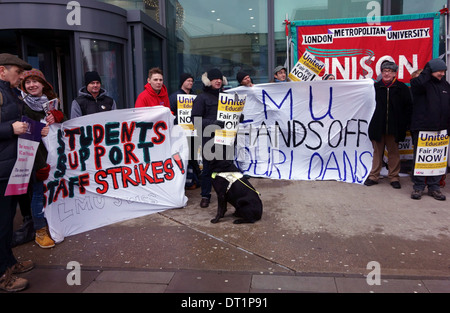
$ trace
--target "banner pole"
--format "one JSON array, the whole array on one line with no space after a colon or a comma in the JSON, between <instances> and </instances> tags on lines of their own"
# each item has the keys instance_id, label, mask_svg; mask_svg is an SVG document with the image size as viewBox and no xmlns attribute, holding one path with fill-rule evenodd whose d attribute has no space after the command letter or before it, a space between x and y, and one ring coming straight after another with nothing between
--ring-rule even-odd
<instances>
[{"instance_id":1,"label":"banner pole","mask_svg":"<svg viewBox=\"0 0 450 313\"><path fill-rule=\"evenodd\" d=\"M290 56L289 37L289 27L290 23L288 17L288 13L286 13L285 25L286 45L286 62L285 66L287 70L287 74L290 73Z\"/></svg>"}]
</instances>

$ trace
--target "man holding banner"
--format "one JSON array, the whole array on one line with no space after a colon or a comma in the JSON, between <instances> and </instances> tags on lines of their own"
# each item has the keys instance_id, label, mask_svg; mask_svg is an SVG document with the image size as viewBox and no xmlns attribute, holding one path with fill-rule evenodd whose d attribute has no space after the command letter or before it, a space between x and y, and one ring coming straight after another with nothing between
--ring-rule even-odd
<instances>
[{"instance_id":1,"label":"man holding banner","mask_svg":"<svg viewBox=\"0 0 450 313\"><path fill-rule=\"evenodd\" d=\"M414 154L415 164L413 180L414 184L411 199L420 200L426 185L428 187L428 194L438 200L442 201L446 200L446 196L441 193L439 182L443 174L445 174L447 167L448 146L449 142L448 131L450 127L450 86L445 77L445 72L448 66L440 59L432 59L427 63L422 72L418 77L411 80L411 89L413 96L414 105L411 126L414 148Z\"/></svg>"}]
</instances>

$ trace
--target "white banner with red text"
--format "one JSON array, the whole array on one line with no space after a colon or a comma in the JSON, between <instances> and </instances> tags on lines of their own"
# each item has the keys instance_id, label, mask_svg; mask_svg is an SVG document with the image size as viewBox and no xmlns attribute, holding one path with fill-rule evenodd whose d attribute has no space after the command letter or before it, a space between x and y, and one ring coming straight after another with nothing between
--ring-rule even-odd
<instances>
[{"instance_id":1,"label":"white banner with red text","mask_svg":"<svg viewBox=\"0 0 450 313\"><path fill-rule=\"evenodd\" d=\"M186 137L182 128L173 124L173 116L168 108L161 107L116 110L84 116L51 126L49 136L44 140L49 152L48 161L51 167L50 177L45 183L45 213L53 239L58 242L69 236L118 222L170 209L184 207L187 202L184 190L188 157L188 149Z\"/></svg>"}]
</instances>

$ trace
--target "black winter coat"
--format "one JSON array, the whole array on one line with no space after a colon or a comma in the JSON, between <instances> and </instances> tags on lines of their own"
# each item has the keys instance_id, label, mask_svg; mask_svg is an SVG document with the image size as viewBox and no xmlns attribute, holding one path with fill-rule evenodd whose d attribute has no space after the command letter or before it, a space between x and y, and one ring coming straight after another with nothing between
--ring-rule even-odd
<instances>
[{"instance_id":1,"label":"black winter coat","mask_svg":"<svg viewBox=\"0 0 450 313\"><path fill-rule=\"evenodd\" d=\"M193 103L193 106L191 114L194 122L195 117L202 117L202 129L203 137L202 141L203 145L215 136L210 133L211 132L206 133L204 131L206 127L214 123L217 119L218 105L219 99L220 89L213 89L209 87L205 87L204 92L197 96ZM218 129L221 127L217 127Z\"/></svg>"},{"instance_id":2,"label":"black winter coat","mask_svg":"<svg viewBox=\"0 0 450 313\"><path fill-rule=\"evenodd\" d=\"M0 91L2 95L3 101L1 108L0 133L0 181L8 181L17 158L17 150L18 136L14 134L12 124L17 121L21 121L22 112L24 104L17 96L11 88L10 83L2 80L0 80Z\"/></svg>"},{"instance_id":3,"label":"black winter coat","mask_svg":"<svg viewBox=\"0 0 450 313\"><path fill-rule=\"evenodd\" d=\"M175 118L175 125L179 124L178 123L177 115L178 111L178 107L177 96L180 95L186 95L187 93L183 90L181 88L169 96L170 108L171 111ZM193 93L191 92L190 94L192 95Z\"/></svg>"},{"instance_id":4,"label":"black winter coat","mask_svg":"<svg viewBox=\"0 0 450 313\"><path fill-rule=\"evenodd\" d=\"M47 160L48 152L45 146L41 140L37 151L34 164L33 169L34 172L47 166ZM34 120L39 122L46 117L45 111L33 111L29 106L25 104L24 107L24 115ZM35 175L32 175L32 179L33 177Z\"/></svg>"},{"instance_id":5,"label":"black winter coat","mask_svg":"<svg viewBox=\"0 0 450 313\"><path fill-rule=\"evenodd\" d=\"M411 80L411 88L413 96L413 112L411 124L411 131L432 131L449 130L450 126L450 86L445 77L439 80L432 76L430 67L427 64L422 72L418 77Z\"/></svg>"},{"instance_id":6,"label":"black winter coat","mask_svg":"<svg viewBox=\"0 0 450 313\"><path fill-rule=\"evenodd\" d=\"M397 80L388 89L381 80L375 83L376 99L376 108L369 126L369 139L376 141L380 141L383 135L386 134L393 135L397 143L404 140L410 123L412 108L412 101L409 88L403 83Z\"/></svg>"}]
</instances>

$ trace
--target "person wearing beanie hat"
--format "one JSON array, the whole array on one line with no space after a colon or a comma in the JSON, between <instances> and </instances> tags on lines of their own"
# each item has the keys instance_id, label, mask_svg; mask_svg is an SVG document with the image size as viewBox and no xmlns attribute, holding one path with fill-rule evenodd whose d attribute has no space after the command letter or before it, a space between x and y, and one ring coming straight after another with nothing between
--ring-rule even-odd
<instances>
[{"instance_id":1,"label":"person wearing beanie hat","mask_svg":"<svg viewBox=\"0 0 450 313\"><path fill-rule=\"evenodd\" d=\"M90 71L85 73L85 86L87 86L91 84L93 82L98 82L100 86L101 84L101 78L97 71Z\"/></svg>"},{"instance_id":2,"label":"person wearing beanie hat","mask_svg":"<svg viewBox=\"0 0 450 313\"><path fill-rule=\"evenodd\" d=\"M185 186L186 189L191 190L195 189L200 186L200 182L198 178L201 173L198 162L196 159L196 155L198 151L198 145L196 146L196 141L194 136L189 136L188 138L190 150L190 157L188 163L188 167ZM189 73L182 73L180 76L180 88L175 92L171 94L169 98L170 106L172 113L175 117L175 124L178 124L178 95L194 95L194 92L192 88L194 83L194 77Z\"/></svg>"},{"instance_id":3,"label":"person wearing beanie hat","mask_svg":"<svg viewBox=\"0 0 450 313\"><path fill-rule=\"evenodd\" d=\"M409 88L403 83L397 80L396 73L398 66L393 62L389 61L385 61L381 64L382 74L382 79L374 84L375 88L376 102L375 111L369 125L369 138L371 139L373 147L373 159L371 172L364 183L367 186L372 186L378 184L381 170L383 166L383 159L385 148L388 150L388 176L391 186L395 189L401 189L399 173L401 168L400 152L398 147L400 142L404 141L410 119L412 108L412 102Z\"/></svg>"},{"instance_id":4,"label":"person wearing beanie hat","mask_svg":"<svg viewBox=\"0 0 450 313\"><path fill-rule=\"evenodd\" d=\"M252 79L251 79L250 75L245 72L238 72L236 76L236 78L238 82L239 86L241 86L252 87L253 85Z\"/></svg>"},{"instance_id":5,"label":"person wearing beanie hat","mask_svg":"<svg viewBox=\"0 0 450 313\"><path fill-rule=\"evenodd\" d=\"M194 101L191 115L195 124L195 118L201 118L202 132L202 156L203 166L201 184L201 198L200 207L205 208L209 206L211 195L212 185L211 172L209 167L209 163L212 159L211 152L211 146L206 144L210 141L214 139L214 134L208 126L216 125L216 129L221 128L221 123L217 120L217 116L219 100L219 94L223 91L223 86L228 84L227 80L219 69L214 68L202 74L202 81L204 85L203 93L199 94ZM207 131L204 130L208 127Z\"/></svg>"},{"instance_id":6,"label":"person wearing beanie hat","mask_svg":"<svg viewBox=\"0 0 450 313\"><path fill-rule=\"evenodd\" d=\"M24 115L36 121L46 120L47 124L60 123L65 120L63 113L57 109L59 101L56 94L53 89L52 85L48 83L43 73L37 69L33 69L24 73L24 78L21 85L24 95L24 101L27 105L24 108ZM42 140L38 147L34 163L32 175L30 179L30 184L32 191L30 215L32 219L35 233L35 241L40 248L51 248L55 246L55 242L51 237L48 228L47 221L44 215L44 182L49 176L50 167L47 163L47 158L48 152ZM48 104L50 100L55 100L56 104L49 108Z\"/></svg>"},{"instance_id":7,"label":"person wearing beanie hat","mask_svg":"<svg viewBox=\"0 0 450 313\"><path fill-rule=\"evenodd\" d=\"M115 110L117 107L115 100L107 95L107 91L102 88L101 78L98 72L94 71L89 71L85 73L85 86L80 89L78 93L78 97L73 100L71 108L71 119L78 117L83 116L90 114L103 112L113 110Z\"/></svg>"},{"instance_id":8,"label":"person wearing beanie hat","mask_svg":"<svg viewBox=\"0 0 450 313\"><path fill-rule=\"evenodd\" d=\"M445 71L447 70L447 66L445 62L441 59L440 58L436 58L429 61L428 64L430 68L432 73L438 72L441 71Z\"/></svg>"},{"instance_id":9,"label":"person wearing beanie hat","mask_svg":"<svg viewBox=\"0 0 450 313\"><path fill-rule=\"evenodd\" d=\"M180 94L192 94L194 93L192 89L194 82L194 76L188 73L183 73L180 75L179 84L179 89L173 93L169 96L170 108L175 117L177 116L177 111L178 107L177 102L177 96ZM177 119L175 119L175 123L177 124Z\"/></svg>"},{"instance_id":10,"label":"person wearing beanie hat","mask_svg":"<svg viewBox=\"0 0 450 313\"><path fill-rule=\"evenodd\" d=\"M445 73L447 69L445 62L440 59L431 59L425 66L423 70L418 77L411 79L411 90L413 98L413 112L411 122L411 128L414 150L414 161L416 157L419 136L421 131L428 131L437 132L444 131L449 132L450 128L450 85L445 78ZM411 194L411 198L417 200L421 199L426 186L430 196L437 200L444 201L447 197L440 191L440 182L442 175L432 176L421 176L413 175L413 190Z\"/></svg>"},{"instance_id":11,"label":"person wearing beanie hat","mask_svg":"<svg viewBox=\"0 0 450 313\"><path fill-rule=\"evenodd\" d=\"M334 80L336 79L334 75L332 74L325 74L322 78L322 80Z\"/></svg>"},{"instance_id":12,"label":"person wearing beanie hat","mask_svg":"<svg viewBox=\"0 0 450 313\"><path fill-rule=\"evenodd\" d=\"M17 208L19 196L5 195L9 180L18 156L18 138L27 132L28 127L27 123L21 121L22 111L24 104L18 97L14 90L18 87L22 78L24 70L31 70L32 67L24 61L10 54L2 53L0 57L0 149L0 228L0 290L11 292L15 292L23 290L27 287L28 283L26 279L17 277L14 275L31 270L34 266L32 261L26 261L18 262L14 255L11 244L13 232L14 218Z\"/></svg>"},{"instance_id":13,"label":"person wearing beanie hat","mask_svg":"<svg viewBox=\"0 0 450 313\"><path fill-rule=\"evenodd\" d=\"M167 89L164 84L163 77L163 71L159 68L153 68L149 70L147 82L144 88L144 91L140 93L135 103L135 107L145 107L160 106L158 105L164 106L170 109L170 103Z\"/></svg>"}]
</instances>

